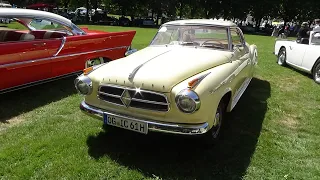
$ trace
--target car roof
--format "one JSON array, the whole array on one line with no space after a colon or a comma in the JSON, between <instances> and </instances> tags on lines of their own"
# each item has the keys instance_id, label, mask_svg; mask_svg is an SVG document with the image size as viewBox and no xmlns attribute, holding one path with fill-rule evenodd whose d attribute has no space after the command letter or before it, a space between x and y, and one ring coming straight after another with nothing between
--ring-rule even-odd
<instances>
[{"instance_id":1,"label":"car roof","mask_svg":"<svg viewBox=\"0 0 320 180\"><path fill-rule=\"evenodd\" d=\"M36 18L51 19L55 21L59 22L62 24L71 26L72 24L71 20L68 19L62 16L52 13L44 11L30 9L12 8L0 8L0 17L17 18Z\"/></svg>"},{"instance_id":2,"label":"car roof","mask_svg":"<svg viewBox=\"0 0 320 180\"><path fill-rule=\"evenodd\" d=\"M165 25L210 25L215 26L232 27L236 27L237 25L231 21L223 20L204 19L184 19L186 20L181 20L171 21L164 24Z\"/></svg>"}]
</instances>

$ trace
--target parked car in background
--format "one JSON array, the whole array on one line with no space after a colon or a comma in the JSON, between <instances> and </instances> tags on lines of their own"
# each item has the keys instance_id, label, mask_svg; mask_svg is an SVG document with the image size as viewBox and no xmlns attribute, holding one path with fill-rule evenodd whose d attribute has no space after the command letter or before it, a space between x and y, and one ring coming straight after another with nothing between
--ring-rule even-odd
<instances>
[{"instance_id":1,"label":"parked car in background","mask_svg":"<svg viewBox=\"0 0 320 180\"><path fill-rule=\"evenodd\" d=\"M12 5L7 1L3 1L1 0L0 3L0 8L12 8Z\"/></svg>"},{"instance_id":2,"label":"parked car in background","mask_svg":"<svg viewBox=\"0 0 320 180\"><path fill-rule=\"evenodd\" d=\"M39 83L45 81L63 77L80 72L85 68L89 67L95 64L100 64L124 57L127 50L131 45L132 40L136 32L135 31L117 32L112 32L94 31L78 27L69 20L59 15L43 11L26 9L8 8L0 8L0 17L5 18L10 18L26 28L21 30L5 28L0 28L0 74L1 78L0 89L0 93L6 92Z\"/></svg>"},{"instance_id":3,"label":"parked car in background","mask_svg":"<svg viewBox=\"0 0 320 180\"><path fill-rule=\"evenodd\" d=\"M7 1L0 1L0 8L12 8L12 5ZM0 23L7 24L11 22L12 21L8 18L1 18L0 16Z\"/></svg>"},{"instance_id":4,"label":"parked car in background","mask_svg":"<svg viewBox=\"0 0 320 180\"><path fill-rule=\"evenodd\" d=\"M131 24L131 20L130 22L129 18L122 16L120 17L119 18L119 25L122 26L130 26Z\"/></svg>"},{"instance_id":5,"label":"parked car in background","mask_svg":"<svg viewBox=\"0 0 320 180\"><path fill-rule=\"evenodd\" d=\"M150 131L184 135L204 135L204 139L211 143L217 139L225 117L225 113L232 111L251 81L257 61L257 47L246 42L243 33L234 23L228 21L200 19L196 20L184 20L168 22L161 27L149 46L128 56L112 62L95 66L85 69L83 74L75 79L75 88L85 96L79 107L82 111L103 121L105 125L118 127L147 135Z\"/></svg>"},{"instance_id":6,"label":"parked car in background","mask_svg":"<svg viewBox=\"0 0 320 180\"><path fill-rule=\"evenodd\" d=\"M275 43L274 49L274 53L277 57L277 63L282 66L288 65L307 73L312 74L313 78L315 82L320 84L320 28L310 32L310 38L302 38L300 41L296 40L278 39Z\"/></svg>"},{"instance_id":7,"label":"parked car in background","mask_svg":"<svg viewBox=\"0 0 320 180\"><path fill-rule=\"evenodd\" d=\"M141 18L136 18L132 21L133 25L133 26L144 27L154 27L156 25L154 20L152 19L154 18L146 17L139 17Z\"/></svg>"}]
</instances>

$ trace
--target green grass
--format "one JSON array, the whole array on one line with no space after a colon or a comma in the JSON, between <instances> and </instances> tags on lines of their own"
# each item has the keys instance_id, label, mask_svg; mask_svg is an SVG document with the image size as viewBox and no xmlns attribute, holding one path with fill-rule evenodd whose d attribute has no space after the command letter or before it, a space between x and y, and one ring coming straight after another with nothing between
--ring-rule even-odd
<instances>
[{"instance_id":1,"label":"green grass","mask_svg":"<svg viewBox=\"0 0 320 180\"><path fill-rule=\"evenodd\" d=\"M233 112L228 115L228 120L222 133L222 140L211 148L204 148L194 139L158 134L151 134L147 136L125 131L111 131L102 128L102 122L91 118L82 114L79 109L79 104L83 97L77 94L73 85L73 77L5 94L0 96L0 179L62 179L198 179L277 179L320 179L320 143L319 139L320 119L320 86L315 84L310 76L290 68L280 67L275 63L276 59L272 53L274 45L274 37L246 35L247 42L258 45L259 64L254 78ZM138 30L133 43L133 47L140 49L148 45L157 29L128 28L103 26L88 26L89 28L109 31Z\"/></svg>"}]
</instances>

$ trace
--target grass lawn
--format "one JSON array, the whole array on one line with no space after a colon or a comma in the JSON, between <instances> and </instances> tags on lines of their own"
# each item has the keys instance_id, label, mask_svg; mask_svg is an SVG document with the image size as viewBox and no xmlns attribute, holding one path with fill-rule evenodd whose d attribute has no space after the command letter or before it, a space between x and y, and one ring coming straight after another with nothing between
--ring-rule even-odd
<instances>
[{"instance_id":1,"label":"grass lawn","mask_svg":"<svg viewBox=\"0 0 320 180\"><path fill-rule=\"evenodd\" d=\"M0 179L117 179L223 179L246 179L250 180L265 179L320 179L320 86L314 83L310 76L290 68L281 67L276 64L276 59L272 53L274 45L274 38L263 36L246 35L247 42L258 45L259 62L255 77L229 117L222 135L221 141L212 148L205 148L201 146L193 139L157 134L151 134L147 136L121 130L113 132L105 130L102 126L102 122L91 118L82 114L79 109L79 104L84 97L77 94L73 85L74 77L69 78L1 95L0 107ZM140 49L145 47L151 40L157 29L131 28L100 26L87 26L91 29L95 29L111 31L121 31L129 29L136 29L137 33L133 42L133 47Z\"/></svg>"}]
</instances>

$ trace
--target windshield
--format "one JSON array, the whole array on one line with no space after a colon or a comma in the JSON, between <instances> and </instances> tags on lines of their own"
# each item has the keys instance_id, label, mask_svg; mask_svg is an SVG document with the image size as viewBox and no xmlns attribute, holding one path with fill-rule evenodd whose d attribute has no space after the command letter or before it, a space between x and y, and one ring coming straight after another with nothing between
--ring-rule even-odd
<instances>
[{"instance_id":1,"label":"windshield","mask_svg":"<svg viewBox=\"0 0 320 180\"><path fill-rule=\"evenodd\" d=\"M226 27L204 26L193 26L172 25L166 26L161 27L151 43L151 45L173 45L190 46L194 46L210 48L227 50L229 49L228 36L228 32Z\"/></svg>"}]
</instances>

